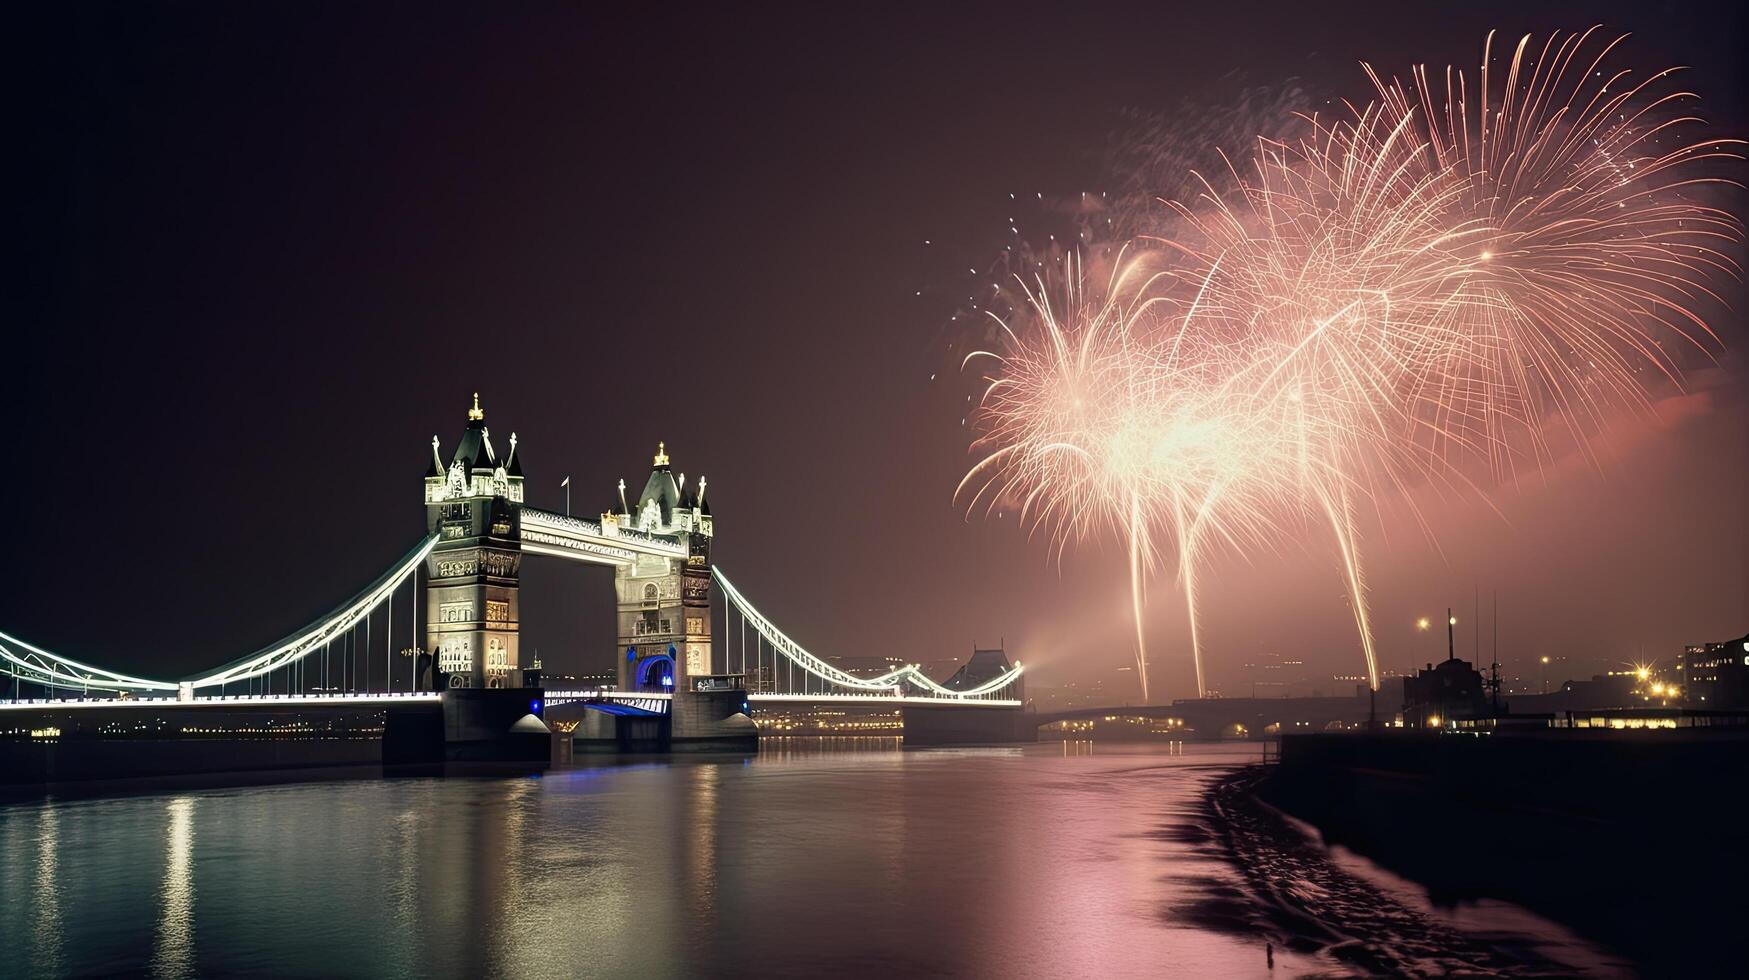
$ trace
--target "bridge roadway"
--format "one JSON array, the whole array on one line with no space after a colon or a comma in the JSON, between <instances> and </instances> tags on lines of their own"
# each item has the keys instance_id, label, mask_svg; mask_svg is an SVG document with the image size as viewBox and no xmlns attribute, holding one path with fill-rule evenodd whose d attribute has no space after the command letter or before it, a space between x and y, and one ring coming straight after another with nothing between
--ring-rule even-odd
<instances>
[{"instance_id":1,"label":"bridge roadway","mask_svg":"<svg viewBox=\"0 0 1749 980\"><path fill-rule=\"evenodd\" d=\"M397 692L357 694L333 693L281 695L205 695L187 699L173 697L141 698L79 698L0 700L0 711L80 708L241 707L251 705L290 707L305 705L390 705L440 701L439 692ZM817 693L749 693L746 698L753 703L801 703L891 705L952 705L956 707L1019 708L1023 702L1009 699L962 699L891 694ZM547 705L558 705L584 701L669 702L673 696L666 692L637 693L604 689L546 690L541 695Z\"/></svg>"},{"instance_id":2,"label":"bridge roadway","mask_svg":"<svg viewBox=\"0 0 1749 980\"><path fill-rule=\"evenodd\" d=\"M1355 724L1369 720L1368 699L1357 697L1305 697L1301 698L1244 698L1186 699L1162 705L1117 705L1028 713L1027 721L1040 727L1067 720L1093 720L1113 716L1182 719L1187 727L1201 729L1241 724L1258 733L1271 724L1321 730L1332 723ZM138 698L85 698L0 700L0 711L81 708L239 707L254 704L269 706L402 704L439 701L441 694L429 692L396 692L392 693L199 696L185 700L174 697ZM951 705L957 708L1020 708L1023 702L1011 699L978 700L875 693L754 693L746 695L753 704ZM607 689L544 690L542 698L552 706L582 701L669 702L672 696L665 692L624 692Z\"/></svg>"},{"instance_id":3,"label":"bridge roadway","mask_svg":"<svg viewBox=\"0 0 1749 980\"><path fill-rule=\"evenodd\" d=\"M85 697L0 700L0 784L343 766L479 763L545 766L553 757L570 758L574 737L586 740L590 751L670 751L671 728L701 704L678 704L671 693L622 692L603 689L461 689L442 692L253 694L181 697ZM911 742L924 745L1032 741L1021 701L995 698L967 700L898 693L746 693L733 689L699 695L715 699L714 717L737 718L744 698L755 706L788 704L902 706ZM688 751L749 751L758 733L744 716L728 724L734 739L688 728ZM596 731L609 716L616 725ZM622 740L618 724L632 725Z\"/></svg>"}]
</instances>

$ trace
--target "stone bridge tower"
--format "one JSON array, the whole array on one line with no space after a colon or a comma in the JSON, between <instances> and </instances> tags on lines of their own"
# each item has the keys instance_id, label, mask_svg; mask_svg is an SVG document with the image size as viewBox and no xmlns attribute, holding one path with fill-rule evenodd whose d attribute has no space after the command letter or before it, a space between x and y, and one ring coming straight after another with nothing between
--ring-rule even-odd
<instances>
[{"instance_id":1,"label":"stone bridge tower","mask_svg":"<svg viewBox=\"0 0 1749 980\"><path fill-rule=\"evenodd\" d=\"M707 480L688 487L685 474L675 474L664 444L659 444L648 479L635 503L627 495L624 481L620 482L618 498L602 516L603 523L617 525L620 534L645 534L674 541L684 547L684 557L666 558L646 554L615 569L619 627L618 686L621 691L690 691L691 679L712 673L712 634L710 552L713 524L706 496Z\"/></svg>"},{"instance_id":2,"label":"stone bridge tower","mask_svg":"<svg viewBox=\"0 0 1749 980\"><path fill-rule=\"evenodd\" d=\"M433 436L424 492L428 532L440 536L427 561L426 624L425 646L434 659L436 685L460 688L518 688L524 684L519 638L519 574L520 568L519 513L525 496L516 435L512 432L503 453L492 442L476 392L465 429L448 464L443 463L438 437Z\"/></svg>"}]
</instances>

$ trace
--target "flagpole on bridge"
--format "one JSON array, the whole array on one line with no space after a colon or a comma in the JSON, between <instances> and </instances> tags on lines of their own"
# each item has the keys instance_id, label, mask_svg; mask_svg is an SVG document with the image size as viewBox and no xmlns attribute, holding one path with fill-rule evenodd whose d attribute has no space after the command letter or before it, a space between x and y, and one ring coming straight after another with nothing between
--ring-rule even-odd
<instances>
[{"instance_id":1,"label":"flagpole on bridge","mask_svg":"<svg viewBox=\"0 0 1749 980\"><path fill-rule=\"evenodd\" d=\"M566 499L565 512L566 516L570 516L571 512L570 488L570 477L568 476L562 481L561 486L565 491L565 501Z\"/></svg>"}]
</instances>

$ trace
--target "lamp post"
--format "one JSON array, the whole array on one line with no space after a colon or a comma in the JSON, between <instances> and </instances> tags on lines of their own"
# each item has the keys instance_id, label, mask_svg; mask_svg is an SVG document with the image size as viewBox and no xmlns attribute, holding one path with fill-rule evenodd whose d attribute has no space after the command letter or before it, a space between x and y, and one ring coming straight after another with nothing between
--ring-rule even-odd
<instances>
[{"instance_id":1,"label":"lamp post","mask_svg":"<svg viewBox=\"0 0 1749 980\"><path fill-rule=\"evenodd\" d=\"M1546 666L1550 663L1550 658L1546 655L1542 655L1540 658L1539 675L1542 694L1547 694L1546 671Z\"/></svg>"},{"instance_id":2,"label":"lamp post","mask_svg":"<svg viewBox=\"0 0 1749 980\"><path fill-rule=\"evenodd\" d=\"M1431 621L1430 617L1423 616L1418 619L1417 624L1417 628L1424 634L1430 634L1431 625ZM1410 675L1413 676L1415 669L1412 662L1410 668Z\"/></svg>"}]
</instances>

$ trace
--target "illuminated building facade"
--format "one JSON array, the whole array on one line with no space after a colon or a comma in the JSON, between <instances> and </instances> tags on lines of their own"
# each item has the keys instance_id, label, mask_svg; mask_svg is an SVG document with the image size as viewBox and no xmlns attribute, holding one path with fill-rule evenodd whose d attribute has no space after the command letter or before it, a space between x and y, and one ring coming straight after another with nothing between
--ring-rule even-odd
<instances>
[{"instance_id":1,"label":"illuminated building facade","mask_svg":"<svg viewBox=\"0 0 1749 980\"><path fill-rule=\"evenodd\" d=\"M619 644L619 689L629 691L691 690L690 679L712 674L711 584L709 550L714 527L706 497L707 481L701 478L695 487L687 488L685 473L675 474L664 444L659 444L649 476L635 504L626 496L624 480L619 484L619 497L601 514L601 524L675 543L682 551L677 555L645 554L616 567L615 581L618 604Z\"/></svg>"},{"instance_id":2,"label":"illuminated building facade","mask_svg":"<svg viewBox=\"0 0 1749 980\"><path fill-rule=\"evenodd\" d=\"M525 497L516 435L512 433L502 456L493 444L476 393L466 427L448 464L443 463L438 437L433 436L424 490L428 531L440 538L427 560L426 649L432 652L437 685L459 688L512 688L525 686L519 641L519 578L521 554L517 513Z\"/></svg>"},{"instance_id":3,"label":"illuminated building facade","mask_svg":"<svg viewBox=\"0 0 1749 980\"><path fill-rule=\"evenodd\" d=\"M1013 666L1007 657L1003 647L991 649L974 649L971 658L942 683L950 690L958 691L975 689L1011 671ZM1013 698L1024 700L1023 689L1017 685Z\"/></svg>"},{"instance_id":4,"label":"illuminated building facade","mask_svg":"<svg viewBox=\"0 0 1749 980\"><path fill-rule=\"evenodd\" d=\"M1722 709L1749 707L1749 634L1740 639L1686 646L1677 667L1686 701L1691 708Z\"/></svg>"}]
</instances>

